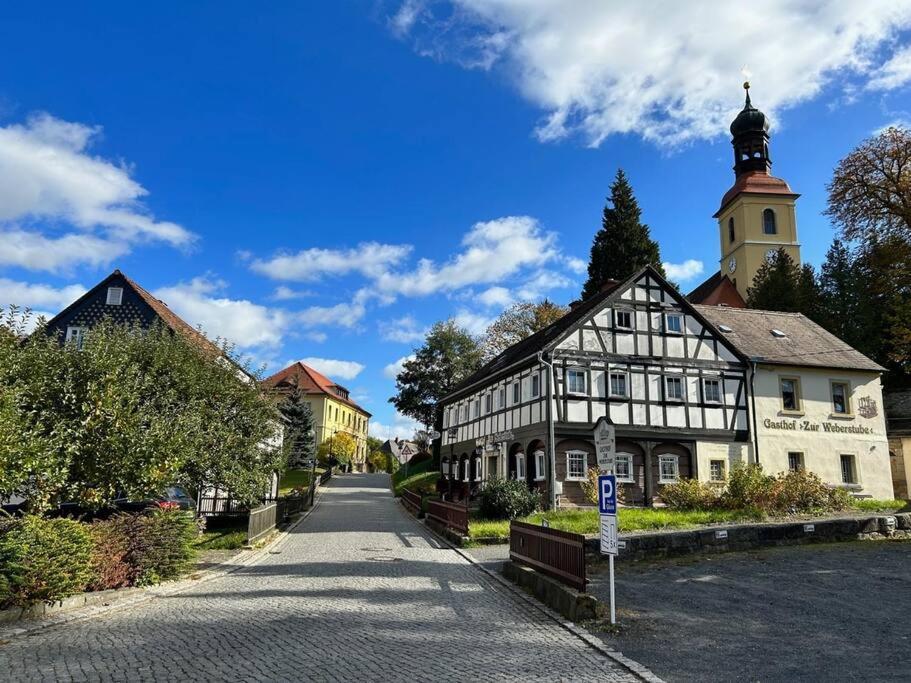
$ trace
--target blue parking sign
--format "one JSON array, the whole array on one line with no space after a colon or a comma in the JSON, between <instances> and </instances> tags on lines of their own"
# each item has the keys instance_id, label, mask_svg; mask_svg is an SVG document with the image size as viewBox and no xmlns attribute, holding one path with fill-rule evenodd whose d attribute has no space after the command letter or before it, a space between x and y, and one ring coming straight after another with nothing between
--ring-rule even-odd
<instances>
[{"instance_id":1,"label":"blue parking sign","mask_svg":"<svg viewBox=\"0 0 911 683\"><path fill-rule=\"evenodd\" d=\"M599 510L600 514L615 515L617 510L616 497L616 482L615 475L611 474L609 475L600 475L598 478L598 496Z\"/></svg>"}]
</instances>

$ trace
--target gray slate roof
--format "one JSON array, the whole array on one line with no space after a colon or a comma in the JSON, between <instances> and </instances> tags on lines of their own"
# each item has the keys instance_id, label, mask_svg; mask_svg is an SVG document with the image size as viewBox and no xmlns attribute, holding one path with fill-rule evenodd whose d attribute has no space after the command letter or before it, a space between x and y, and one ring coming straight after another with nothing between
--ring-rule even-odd
<instances>
[{"instance_id":1,"label":"gray slate roof","mask_svg":"<svg viewBox=\"0 0 911 683\"><path fill-rule=\"evenodd\" d=\"M911 435L911 389L904 389L900 390L891 390L884 392L884 400L888 431L889 435Z\"/></svg>"},{"instance_id":2,"label":"gray slate roof","mask_svg":"<svg viewBox=\"0 0 911 683\"><path fill-rule=\"evenodd\" d=\"M718 306L694 305L695 309L702 315L745 356L771 364L864 370L881 372L885 369L800 313L788 313ZM786 335L780 338L772 333L773 328L782 332ZM721 325L731 328L731 333L720 329Z\"/></svg>"}]
</instances>

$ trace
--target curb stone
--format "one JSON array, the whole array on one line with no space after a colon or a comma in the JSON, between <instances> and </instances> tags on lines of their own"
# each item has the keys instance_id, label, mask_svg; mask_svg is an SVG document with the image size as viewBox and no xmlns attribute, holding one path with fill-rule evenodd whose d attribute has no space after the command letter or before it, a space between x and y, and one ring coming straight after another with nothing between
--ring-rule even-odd
<instances>
[{"instance_id":1,"label":"curb stone","mask_svg":"<svg viewBox=\"0 0 911 683\"><path fill-rule=\"evenodd\" d=\"M92 605L38 619L17 621L16 626L0 628L0 642L52 628L101 616L113 611L134 607L148 602L156 598L170 596L233 573L241 569L254 565L282 546L287 540L291 532L298 528L320 504L322 496L318 488L314 504L296 521L284 531L278 531L271 535L263 545L253 550L245 550L227 560L232 563L228 566L218 566L195 573L176 581L147 587L131 587L123 590L131 592L99 605Z\"/></svg>"},{"instance_id":2,"label":"curb stone","mask_svg":"<svg viewBox=\"0 0 911 683\"><path fill-rule=\"evenodd\" d=\"M481 572L507 590L516 598L544 614L592 648L623 667L644 681L651 683L665 683L662 679L641 664L608 647L600 640L572 622L567 620L553 610L527 594L498 574L489 570L460 548L451 543L446 537L437 533L428 525L424 524L409 513L402 506L401 511L417 524L423 527L452 550L462 557Z\"/></svg>"}]
</instances>

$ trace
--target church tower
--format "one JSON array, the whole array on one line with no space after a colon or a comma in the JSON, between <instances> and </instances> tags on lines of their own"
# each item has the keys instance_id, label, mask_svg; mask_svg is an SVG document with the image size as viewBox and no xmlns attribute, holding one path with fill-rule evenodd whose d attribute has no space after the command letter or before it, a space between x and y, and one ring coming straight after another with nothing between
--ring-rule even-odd
<instances>
[{"instance_id":1,"label":"church tower","mask_svg":"<svg viewBox=\"0 0 911 683\"><path fill-rule=\"evenodd\" d=\"M771 160L769 150L769 122L763 113L751 105L748 81L744 86L746 93L744 108L730 125L734 155L735 184L724 194L720 208L714 216L718 220L720 237L721 255L719 277L727 276L736 288L744 300L759 268L770 252L783 248L799 266L800 260L795 205L798 194L794 193L784 180L771 176Z\"/></svg>"}]
</instances>

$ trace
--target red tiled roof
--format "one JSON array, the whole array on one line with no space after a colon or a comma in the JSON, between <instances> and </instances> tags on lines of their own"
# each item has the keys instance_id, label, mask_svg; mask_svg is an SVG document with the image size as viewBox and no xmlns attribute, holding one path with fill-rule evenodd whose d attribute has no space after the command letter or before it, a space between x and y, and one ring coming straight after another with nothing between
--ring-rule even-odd
<instances>
[{"instance_id":1,"label":"red tiled roof","mask_svg":"<svg viewBox=\"0 0 911 683\"><path fill-rule=\"evenodd\" d=\"M325 394L338 401L348 405L370 418L371 414L349 398L339 394L335 389L340 389L347 394L347 389L331 380L310 366L298 361L262 381L265 386L272 387L278 387L293 378L301 390L308 394Z\"/></svg>"},{"instance_id":2,"label":"red tiled roof","mask_svg":"<svg viewBox=\"0 0 911 683\"><path fill-rule=\"evenodd\" d=\"M801 196L792 191L786 181L761 171L750 171L739 176L732 187L723 196L719 210L713 217L717 218L728 204L741 193L788 196L795 198Z\"/></svg>"},{"instance_id":3,"label":"red tiled roof","mask_svg":"<svg viewBox=\"0 0 911 683\"><path fill-rule=\"evenodd\" d=\"M746 308L746 303L732 282L727 275L723 275L718 271L689 293L686 298L693 304L722 305L739 308Z\"/></svg>"}]
</instances>

